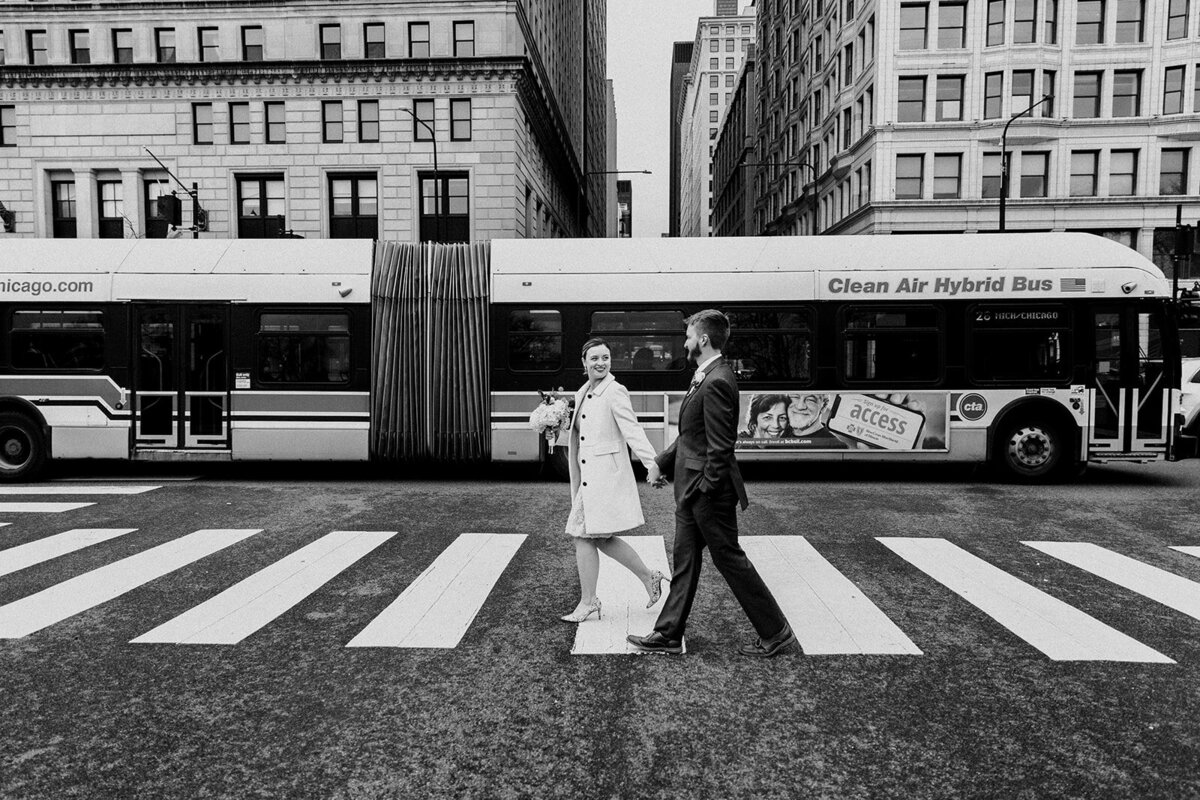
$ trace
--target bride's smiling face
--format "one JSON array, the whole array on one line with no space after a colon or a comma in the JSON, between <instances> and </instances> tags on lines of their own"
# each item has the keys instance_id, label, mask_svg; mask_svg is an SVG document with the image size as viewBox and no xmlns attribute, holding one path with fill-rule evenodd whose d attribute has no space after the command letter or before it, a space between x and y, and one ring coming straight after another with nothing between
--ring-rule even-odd
<instances>
[{"instance_id":1,"label":"bride's smiling face","mask_svg":"<svg viewBox=\"0 0 1200 800\"><path fill-rule=\"evenodd\" d=\"M588 379L594 381L600 381L609 373L611 362L611 355L608 347L604 345L595 345L586 352L582 360Z\"/></svg>"}]
</instances>

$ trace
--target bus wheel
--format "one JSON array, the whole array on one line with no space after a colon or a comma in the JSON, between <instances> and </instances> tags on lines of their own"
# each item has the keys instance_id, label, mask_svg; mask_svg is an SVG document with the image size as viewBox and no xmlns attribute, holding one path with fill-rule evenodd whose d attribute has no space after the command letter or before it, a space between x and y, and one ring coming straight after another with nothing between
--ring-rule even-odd
<instances>
[{"instance_id":1,"label":"bus wheel","mask_svg":"<svg viewBox=\"0 0 1200 800\"><path fill-rule=\"evenodd\" d=\"M1058 472L1062 465L1068 461L1066 441L1057 427L1041 421L1020 421L1005 428L997 440L997 460L1009 476L1024 482L1036 482L1046 480Z\"/></svg>"},{"instance_id":2,"label":"bus wheel","mask_svg":"<svg viewBox=\"0 0 1200 800\"><path fill-rule=\"evenodd\" d=\"M41 469L46 459L46 447L39 427L23 414L11 413L0 413L0 481L18 481L31 480Z\"/></svg>"}]
</instances>

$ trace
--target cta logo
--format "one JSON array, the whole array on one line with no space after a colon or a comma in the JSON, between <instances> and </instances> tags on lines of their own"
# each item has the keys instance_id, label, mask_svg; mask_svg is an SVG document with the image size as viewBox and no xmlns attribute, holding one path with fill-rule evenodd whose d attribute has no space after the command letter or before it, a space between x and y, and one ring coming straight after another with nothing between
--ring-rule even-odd
<instances>
[{"instance_id":1,"label":"cta logo","mask_svg":"<svg viewBox=\"0 0 1200 800\"><path fill-rule=\"evenodd\" d=\"M962 395L959 401L958 408L958 412L963 419L970 421L975 421L980 419L987 413L987 403L985 398L981 395L974 393Z\"/></svg>"}]
</instances>

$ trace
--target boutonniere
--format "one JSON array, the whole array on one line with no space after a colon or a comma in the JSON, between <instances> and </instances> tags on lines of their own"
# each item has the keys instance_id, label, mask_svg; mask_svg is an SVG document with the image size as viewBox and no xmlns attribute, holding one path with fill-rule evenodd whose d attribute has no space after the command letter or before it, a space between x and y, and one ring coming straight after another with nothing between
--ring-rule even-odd
<instances>
[{"instance_id":1,"label":"boutonniere","mask_svg":"<svg viewBox=\"0 0 1200 800\"><path fill-rule=\"evenodd\" d=\"M702 370L698 370L694 375L692 382L693 385L697 385L705 379L706 373Z\"/></svg>"}]
</instances>

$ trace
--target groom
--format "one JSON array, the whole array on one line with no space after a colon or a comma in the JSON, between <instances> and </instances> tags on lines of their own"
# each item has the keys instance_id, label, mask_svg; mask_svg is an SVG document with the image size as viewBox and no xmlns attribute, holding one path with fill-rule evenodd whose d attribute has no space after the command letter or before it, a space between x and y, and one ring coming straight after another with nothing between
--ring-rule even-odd
<instances>
[{"instance_id":1,"label":"groom","mask_svg":"<svg viewBox=\"0 0 1200 800\"><path fill-rule=\"evenodd\" d=\"M688 317L685 346L688 355L699 366L680 408L678 438L656 458L656 467L650 470L649 480L656 483L662 476L673 477L676 502L676 530L673 553L674 565L669 594L652 633L645 636L628 635L627 640L642 652L682 653L682 637L699 581L704 546L709 548L714 564L725 579L759 635L757 640L740 648L741 655L772 658L797 641L780 608L738 543L737 502L745 509L749 503L734 455L739 397L735 377L720 353L729 336L729 320L719 310L707 309Z\"/></svg>"}]
</instances>

